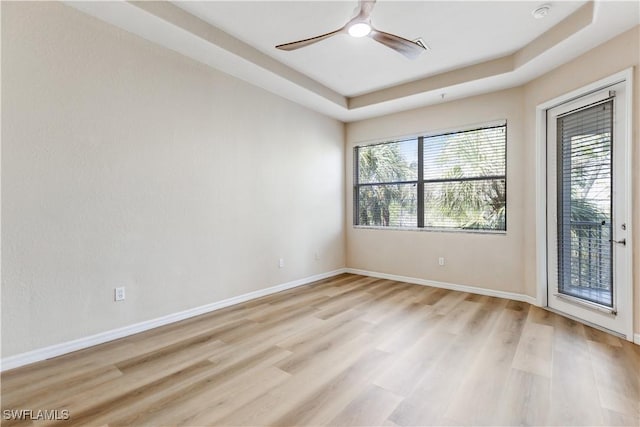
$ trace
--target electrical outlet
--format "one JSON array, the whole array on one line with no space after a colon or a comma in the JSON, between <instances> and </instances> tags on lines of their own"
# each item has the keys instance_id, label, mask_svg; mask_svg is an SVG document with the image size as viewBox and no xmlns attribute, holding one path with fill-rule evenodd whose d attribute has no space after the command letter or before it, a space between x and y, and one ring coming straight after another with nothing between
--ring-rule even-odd
<instances>
[{"instance_id":1,"label":"electrical outlet","mask_svg":"<svg viewBox=\"0 0 640 427\"><path fill-rule=\"evenodd\" d=\"M284 266L284 259L282 258L279 259L279 265L278 263L279 268L283 268Z\"/></svg>"},{"instance_id":2,"label":"electrical outlet","mask_svg":"<svg viewBox=\"0 0 640 427\"><path fill-rule=\"evenodd\" d=\"M438 261L439 266L444 266L445 264L445 259L444 257L440 257L439 256Z\"/></svg>"},{"instance_id":3,"label":"electrical outlet","mask_svg":"<svg viewBox=\"0 0 640 427\"><path fill-rule=\"evenodd\" d=\"M314 257L316 261L320 260L320 254L317 252L315 252L314 255Z\"/></svg>"},{"instance_id":4,"label":"electrical outlet","mask_svg":"<svg viewBox=\"0 0 640 427\"><path fill-rule=\"evenodd\" d=\"M121 301L125 300L125 287L118 287L114 289L114 300L117 301Z\"/></svg>"}]
</instances>

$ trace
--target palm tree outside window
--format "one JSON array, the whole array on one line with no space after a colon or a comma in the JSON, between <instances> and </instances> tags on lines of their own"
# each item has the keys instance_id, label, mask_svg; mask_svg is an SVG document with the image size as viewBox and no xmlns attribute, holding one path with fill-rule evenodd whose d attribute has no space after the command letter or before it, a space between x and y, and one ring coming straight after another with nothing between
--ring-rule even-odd
<instances>
[{"instance_id":1,"label":"palm tree outside window","mask_svg":"<svg viewBox=\"0 0 640 427\"><path fill-rule=\"evenodd\" d=\"M507 131L506 120L498 124L475 129L431 135L373 145L355 147L354 154L355 171L354 182L354 224L358 226L457 230L506 231L506 137Z\"/></svg>"}]
</instances>

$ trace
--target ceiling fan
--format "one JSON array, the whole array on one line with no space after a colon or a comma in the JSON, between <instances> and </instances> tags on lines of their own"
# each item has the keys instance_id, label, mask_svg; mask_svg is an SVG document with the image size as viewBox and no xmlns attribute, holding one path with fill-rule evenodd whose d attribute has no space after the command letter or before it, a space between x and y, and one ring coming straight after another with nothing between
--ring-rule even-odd
<instances>
[{"instance_id":1,"label":"ceiling fan","mask_svg":"<svg viewBox=\"0 0 640 427\"><path fill-rule=\"evenodd\" d=\"M342 27L334 31L325 34L310 38L293 42L277 45L276 48L287 51L295 50L318 42L339 34L348 34L354 37L368 37L400 53L410 59L415 59L421 53L426 50L424 46L396 35L380 31L374 28L371 24L371 16L376 0L360 0L359 5L355 11L355 16L351 19Z\"/></svg>"}]
</instances>

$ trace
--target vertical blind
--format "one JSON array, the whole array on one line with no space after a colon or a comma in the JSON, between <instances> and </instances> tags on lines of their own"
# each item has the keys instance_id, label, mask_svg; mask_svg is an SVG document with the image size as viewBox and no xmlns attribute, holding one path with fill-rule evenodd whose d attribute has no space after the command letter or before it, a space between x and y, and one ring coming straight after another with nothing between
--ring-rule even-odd
<instances>
[{"instance_id":1,"label":"vertical blind","mask_svg":"<svg viewBox=\"0 0 640 427\"><path fill-rule=\"evenodd\" d=\"M612 266L612 166L612 126L613 100L607 100L603 102L557 117L558 169L558 292L609 307L613 307Z\"/></svg>"}]
</instances>

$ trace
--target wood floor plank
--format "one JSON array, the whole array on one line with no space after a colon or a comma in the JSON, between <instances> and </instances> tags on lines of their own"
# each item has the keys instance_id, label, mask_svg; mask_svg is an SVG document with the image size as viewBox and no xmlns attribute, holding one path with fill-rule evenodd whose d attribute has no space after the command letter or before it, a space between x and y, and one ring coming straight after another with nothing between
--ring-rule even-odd
<instances>
[{"instance_id":1,"label":"wood floor plank","mask_svg":"<svg viewBox=\"0 0 640 427\"><path fill-rule=\"evenodd\" d=\"M317 388L315 392L299 403L292 409L270 424L277 426L308 425L326 425L341 412L350 401L364 390L378 370L383 368L385 361L389 359L390 354L373 349L363 355L354 363L345 369L338 375L321 387Z\"/></svg>"},{"instance_id":2,"label":"wood floor plank","mask_svg":"<svg viewBox=\"0 0 640 427\"><path fill-rule=\"evenodd\" d=\"M274 346L224 366L218 365L211 367L207 376L185 384L174 392L159 398L153 398L138 402L137 409L124 411L121 418L111 423L117 425L153 425L180 424L203 425L205 420L223 416L289 378L290 376L272 365L291 353L275 347Z\"/></svg>"},{"instance_id":3,"label":"wood floor plank","mask_svg":"<svg viewBox=\"0 0 640 427\"><path fill-rule=\"evenodd\" d=\"M293 354L277 365L277 367L288 373L294 374L303 370L307 366L327 354L330 354L337 351L341 351L341 347L351 344L353 340L358 340L363 333L367 331L370 325L365 322L355 322L345 326L336 328L324 335L295 345L289 349Z\"/></svg>"},{"instance_id":4,"label":"wood floor plank","mask_svg":"<svg viewBox=\"0 0 640 427\"><path fill-rule=\"evenodd\" d=\"M321 319L313 316L306 320L313 320L313 322L308 322L307 326L295 333L288 336L280 336L276 338L278 346L287 349L296 348L308 342L311 337L322 337L333 331L357 322L363 313L350 309L344 311L338 315L328 319Z\"/></svg>"},{"instance_id":5,"label":"wood floor plank","mask_svg":"<svg viewBox=\"0 0 640 427\"><path fill-rule=\"evenodd\" d=\"M497 320L485 344L455 395L444 416L462 425L486 425L492 423L501 403L495 398L502 392L509 374L527 314L523 312L505 309Z\"/></svg>"},{"instance_id":6,"label":"wood floor plank","mask_svg":"<svg viewBox=\"0 0 640 427\"><path fill-rule=\"evenodd\" d=\"M638 421L635 425L640 425L640 367L621 347L589 341L588 345L593 364L594 377L598 391L601 407L622 414Z\"/></svg>"},{"instance_id":7,"label":"wood floor plank","mask_svg":"<svg viewBox=\"0 0 640 427\"><path fill-rule=\"evenodd\" d=\"M109 381L113 380L122 376L123 372L113 365L105 365L66 379L63 381L64 390L66 395L75 395L88 392ZM25 390L21 390L16 398L16 393L1 396L3 407L22 408L26 408L32 405L39 408L46 408L55 407L56 402L59 398L58 393L52 393L52 390L57 390L57 387L33 387L32 391L27 394Z\"/></svg>"},{"instance_id":8,"label":"wood floor plank","mask_svg":"<svg viewBox=\"0 0 640 427\"><path fill-rule=\"evenodd\" d=\"M554 328L550 326L531 323L527 323L523 328L513 362L512 367L533 374L551 378L553 345Z\"/></svg>"},{"instance_id":9,"label":"wood floor plank","mask_svg":"<svg viewBox=\"0 0 640 427\"><path fill-rule=\"evenodd\" d=\"M555 315L551 320L550 325L554 328L553 341L553 345L554 351L558 351L568 353L572 353L579 357L588 357L589 352L584 325L572 319L567 318Z\"/></svg>"},{"instance_id":10,"label":"wood floor plank","mask_svg":"<svg viewBox=\"0 0 640 427\"><path fill-rule=\"evenodd\" d=\"M343 274L42 362L1 373L0 380L2 410L70 410L71 421L37 421L34 425L101 425L118 426L193 425L316 426L322 425L387 426L469 425L640 426L640 347L598 330L526 303L351 274ZM2 426L33 425L29 419L3 420Z\"/></svg>"},{"instance_id":11,"label":"wood floor plank","mask_svg":"<svg viewBox=\"0 0 640 427\"><path fill-rule=\"evenodd\" d=\"M630 416L606 409L603 409L603 419L604 425L609 426L632 427L636 427L640 425L637 417Z\"/></svg>"},{"instance_id":12,"label":"wood floor plank","mask_svg":"<svg viewBox=\"0 0 640 427\"><path fill-rule=\"evenodd\" d=\"M408 315L402 322L402 328L397 329L393 334L388 334L389 338L383 341L377 348L383 351L390 352L397 352L410 347L416 343L421 336L425 333L425 329L433 327L442 316L436 314L432 307L417 304L413 304L409 307L415 307L414 311L408 307Z\"/></svg>"},{"instance_id":13,"label":"wood floor plank","mask_svg":"<svg viewBox=\"0 0 640 427\"><path fill-rule=\"evenodd\" d=\"M554 351L551 390L551 403L549 411L550 423L554 425L603 425L603 411L599 400L598 391L594 377L592 359L587 355L586 357L578 356L569 352L559 351Z\"/></svg>"},{"instance_id":14,"label":"wood floor plank","mask_svg":"<svg viewBox=\"0 0 640 427\"><path fill-rule=\"evenodd\" d=\"M371 343L374 337L369 334L360 334L358 338L344 344L341 352L329 353L320 358L315 359L302 371L293 376L279 387L267 393L247 404L242 409L219 421L222 425L272 425L278 420L286 416L292 409L297 408L329 383L342 375L358 360L371 352Z\"/></svg>"},{"instance_id":15,"label":"wood floor plank","mask_svg":"<svg viewBox=\"0 0 640 427\"><path fill-rule=\"evenodd\" d=\"M381 374L374 380L374 384L395 394L406 397L411 393L420 382L423 377L428 371L429 366L431 366L448 347L452 341L453 335L438 328L433 328L408 349L404 350L398 350L399 355L387 371Z\"/></svg>"},{"instance_id":16,"label":"wood floor plank","mask_svg":"<svg viewBox=\"0 0 640 427\"><path fill-rule=\"evenodd\" d=\"M499 398L501 403L497 415L497 424L502 425L535 426L541 426L548 425L548 418L550 403L550 389L551 379L546 376L541 376L530 372L517 369L511 369L503 391Z\"/></svg>"},{"instance_id":17,"label":"wood floor plank","mask_svg":"<svg viewBox=\"0 0 640 427\"><path fill-rule=\"evenodd\" d=\"M71 353L62 357L47 360L31 365L26 369L15 369L1 373L2 393L3 399L15 393L26 394L45 388L55 388L67 381L72 381L79 376L88 375L116 361L129 356L135 352L135 347L118 340L118 342L104 344L105 348L104 353L95 350L98 346L90 348L91 352L83 351Z\"/></svg>"},{"instance_id":18,"label":"wood floor plank","mask_svg":"<svg viewBox=\"0 0 640 427\"><path fill-rule=\"evenodd\" d=\"M187 400L194 408L189 412L189 407L182 404L173 406L182 412L186 410L189 415L176 423L182 426L221 425L217 421L222 419L237 411L242 411L245 405L278 386L288 380L290 375L277 368L269 366L255 372L249 376L245 375L222 389L216 390L211 389L194 399ZM169 420L174 419L178 411L170 410L168 414L158 417L156 422L147 421L147 425L155 425L164 424Z\"/></svg>"},{"instance_id":19,"label":"wood floor plank","mask_svg":"<svg viewBox=\"0 0 640 427\"><path fill-rule=\"evenodd\" d=\"M472 299L472 301L483 301L482 308L476 311L458 335L443 345L449 345L441 354L439 359L430 365L419 384L408 397L403 400L389 418L393 422L399 425L413 426L418 425L438 425L449 424L456 425L454 421L446 418L445 413L467 375L468 367L472 366L477 356L483 349L487 338L490 334L506 303L497 299L484 297L480 299Z\"/></svg>"},{"instance_id":20,"label":"wood floor plank","mask_svg":"<svg viewBox=\"0 0 640 427\"><path fill-rule=\"evenodd\" d=\"M475 314L482 306L479 302L469 301L465 296L465 299L458 303L451 312L448 312L446 326L447 331L455 335L460 334Z\"/></svg>"},{"instance_id":21,"label":"wood floor plank","mask_svg":"<svg viewBox=\"0 0 640 427\"><path fill-rule=\"evenodd\" d=\"M400 402L403 398L374 385L370 385L367 389L358 395L334 418L328 424L332 426L371 426L384 425L388 417Z\"/></svg>"},{"instance_id":22,"label":"wood floor plank","mask_svg":"<svg viewBox=\"0 0 640 427\"><path fill-rule=\"evenodd\" d=\"M109 418L117 408L122 408L124 404L149 395L154 396L163 394L181 380L188 382L193 381L195 376L204 374L211 365L207 358L216 349L223 345L220 341L212 340L196 343L171 353L152 358L147 363L137 363L126 368L124 375L110 381L105 382L89 390L76 394L62 393L57 397L54 404L55 408L67 408L71 414L75 424L94 424L108 423Z\"/></svg>"}]
</instances>

